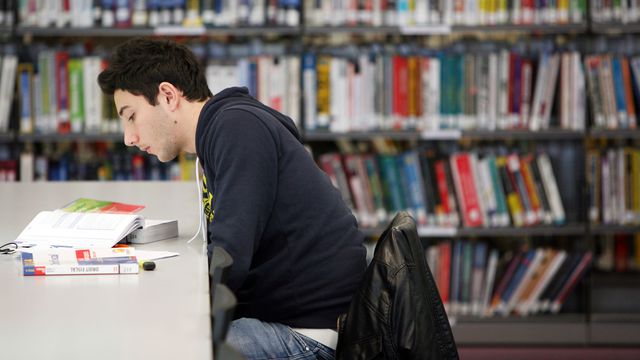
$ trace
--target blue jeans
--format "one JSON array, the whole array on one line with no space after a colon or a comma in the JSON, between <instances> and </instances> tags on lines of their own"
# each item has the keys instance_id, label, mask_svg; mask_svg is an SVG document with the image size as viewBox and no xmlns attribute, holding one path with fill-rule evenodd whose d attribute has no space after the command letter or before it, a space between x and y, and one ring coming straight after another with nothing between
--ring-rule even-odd
<instances>
[{"instance_id":1,"label":"blue jeans","mask_svg":"<svg viewBox=\"0 0 640 360\"><path fill-rule=\"evenodd\" d=\"M267 360L286 359L305 360L310 359L333 360L335 356L334 350L316 341L296 332L284 324L263 322L259 320L250 318L241 318L231 322L228 332L226 340L229 344L239 351L249 360Z\"/></svg>"}]
</instances>

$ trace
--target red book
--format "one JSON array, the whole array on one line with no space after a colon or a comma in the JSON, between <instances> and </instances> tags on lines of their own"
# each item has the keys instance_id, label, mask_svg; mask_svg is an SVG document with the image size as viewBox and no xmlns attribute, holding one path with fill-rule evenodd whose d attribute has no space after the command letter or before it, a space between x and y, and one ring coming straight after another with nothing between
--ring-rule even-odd
<instances>
[{"instance_id":1,"label":"red book","mask_svg":"<svg viewBox=\"0 0 640 360\"><path fill-rule=\"evenodd\" d=\"M69 85L68 68L69 54L65 51L58 51L55 55L55 67L56 71L55 73L56 83L58 118L58 132L64 134L69 133L71 129L69 106Z\"/></svg>"},{"instance_id":2,"label":"red book","mask_svg":"<svg viewBox=\"0 0 640 360\"><path fill-rule=\"evenodd\" d=\"M630 239L626 235L618 234L614 236L614 250L614 267L616 272L624 272L628 271L629 247Z\"/></svg>"},{"instance_id":3,"label":"red book","mask_svg":"<svg viewBox=\"0 0 640 360\"><path fill-rule=\"evenodd\" d=\"M629 62L627 56L621 56L621 63L622 71L625 93L625 100L627 107L627 112L629 119L629 125L632 129L636 127L636 116L634 102L631 80L631 75L629 67Z\"/></svg>"},{"instance_id":4,"label":"red book","mask_svg":"<svg viewBox=\"0 0 640 360\"><path fill-rule=\"evenodd\" d=\"M451 156L452 169L455 187L458 194L458 198L462 206L463 223L467 227L479 227L483 225L483 216L474 178L474 170L472 166L471 155L467 153L460 153Z\"/></svg>"},{"instance_id":5,"label":"red book","mask_svg":"<svg viewBox=\"0 0 640 360\"><path fill-rule=\"evenodd\" d=\"M408 61L406 57L398 56L393 56L393 115L397 118L407 118L409 113L408 106ZM396 123L393 127L401 128L401 123Z\"/></svg>"},{"instance_id":6,"label":"red book","mask_svg":"<svg viewBox=\"0 0 640 360\"><path fill-rule=\"evenodd\" d=\"M451 211L451 208L449 204L449 191L447 184L445 170L446 165L443 160L437 160L435 163L435 172L437 184L437 188L441 201L444 213L448 215Z\"/></svg>"},{"instance_id":7,"label":"red book","mask_svg":"<svg viewBox=\"0 0 640 360\"><path fill-rule=\"evenodd\" d=\"M439 259L438 264L439 268L437 272L438 276L437 281L436 279L438 289L443 303L446 306L449 302L450 280L451 258L451 242L447 241L443 241L438 245L439 251Z\"/></svg>"}]
</instances>

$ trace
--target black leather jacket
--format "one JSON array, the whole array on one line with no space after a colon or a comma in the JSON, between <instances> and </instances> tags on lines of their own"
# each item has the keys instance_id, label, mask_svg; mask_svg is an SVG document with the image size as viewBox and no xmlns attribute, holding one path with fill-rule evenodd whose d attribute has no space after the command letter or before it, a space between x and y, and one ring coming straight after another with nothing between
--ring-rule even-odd
<instances>
[{"instance_id":1,"label":"black leather jacket","mask_svg":"<svg viewBox=\"0 0 640 360\"><path fill-rule=\"evenodd\" d=\"M415 222L405 211L397 215L378 241L372 262L367 269L361 286L353 298L348 313L339 319L339 338L336 354L337 360L400 359L458 359L456 344L433 277L426 263L424 253L418 237Z\"/></svg>"}]
</instances>

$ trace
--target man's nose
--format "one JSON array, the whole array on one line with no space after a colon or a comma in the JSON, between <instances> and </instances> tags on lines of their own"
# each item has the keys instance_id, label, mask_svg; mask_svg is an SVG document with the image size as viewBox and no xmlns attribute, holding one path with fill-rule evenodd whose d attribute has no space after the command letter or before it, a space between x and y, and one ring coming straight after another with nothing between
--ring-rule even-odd
<instances>
[{"instance_id":1,"label":"man's nose","mask_svg":"<svg viewBox=\"0 0 640 360\"><path fill-rule=\"evenodd\" d=\"M139 140L138 136L130 132L125 131L124 136L124 142L126 146L133 146L137 144Z\"/></svg>"}]
</instances>

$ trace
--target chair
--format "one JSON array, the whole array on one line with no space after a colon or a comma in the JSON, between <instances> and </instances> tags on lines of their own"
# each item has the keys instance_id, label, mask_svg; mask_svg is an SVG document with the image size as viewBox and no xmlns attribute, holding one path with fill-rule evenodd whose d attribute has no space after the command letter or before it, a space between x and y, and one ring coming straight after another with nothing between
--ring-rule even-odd
<instances>
[{"instance_id":1,"label":"chair","mask_svg":"<svg viewBox=\"0 0 640 360\"><path fill-rule=\"evenodd\" d=\"M214 284L226 283L228 275L229 270L233 263L233 260L229 253L223 248L219 246L214 246L211 257L210 262L210 266L209 273L211 290Z\"/></svg>"},{"instance_id":2,"label":"chair","mask_svg":"<svg viewBox=\"0 0 640 360\"><path fill-rule=\"evenodd\" d=\"M359 289L353 297L347 314L339 318L339 337L336 352L336 360L366 359L458 359L457 347L434 279L426 262L414 219L407 212L399 212L378 240L372 261L366 270L364 277Z\"/></svg>"},{"instance_id":3,"label":"chair","mask_svg":"<svg viewBox=\"0 0 640 360\"><path fill-rule=\"evenodd\" d=\"M234 349L225 343L225 338L234 315L234 310L237 303L236 297L230 289L225 285L233 260L226 250L221 247L217 246L213 249L209 270L211 311L212 345L212 352L216 360L241 360L245 358Z\"/></svg>"}]
</instances>

